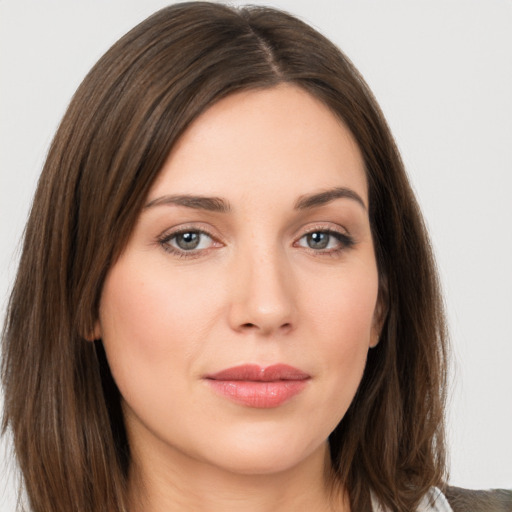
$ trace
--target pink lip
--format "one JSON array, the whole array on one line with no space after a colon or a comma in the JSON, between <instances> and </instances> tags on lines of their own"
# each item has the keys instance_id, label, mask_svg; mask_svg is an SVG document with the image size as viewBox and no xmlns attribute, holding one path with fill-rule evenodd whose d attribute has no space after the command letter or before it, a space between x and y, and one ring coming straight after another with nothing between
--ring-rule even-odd
<instances>
[{"instance_id":1,"label":"pink lip","mask_svg":"<svg viewBox=\"0 0 512 512\"><path fill-rule=\"evenodd\" d=\"M214 374L207 375L204 380L218 393L240 404L255 408L274 408L284 403L299 393L305 388L310 377L307 373L288 365L282 364L277 364L266 367L261 367L257 365L249 364L226 369Z\"/></svg>"}]
</instances>

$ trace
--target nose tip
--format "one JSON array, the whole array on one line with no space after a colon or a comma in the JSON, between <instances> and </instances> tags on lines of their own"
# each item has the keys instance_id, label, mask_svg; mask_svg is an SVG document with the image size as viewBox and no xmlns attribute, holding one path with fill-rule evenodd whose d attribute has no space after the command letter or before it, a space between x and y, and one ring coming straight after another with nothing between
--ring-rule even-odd
<instances>
[{"instance_id":1,"label":"nose tip","mask_svg":"<svg viewBox=\"0 0 512 512\"><path fill-rule=\"evenodd\" d=\"M253 332L261 335L284 334L292 330L296 322L296 316L295 295L293 278L285 262L274 256L272 259L266 257L264 264L260 259L259 263L248 261L239 266L238 270L233 280L233 294L230 309L230 323L232 328L239 332Z\"/></svg>"}]
</instances>

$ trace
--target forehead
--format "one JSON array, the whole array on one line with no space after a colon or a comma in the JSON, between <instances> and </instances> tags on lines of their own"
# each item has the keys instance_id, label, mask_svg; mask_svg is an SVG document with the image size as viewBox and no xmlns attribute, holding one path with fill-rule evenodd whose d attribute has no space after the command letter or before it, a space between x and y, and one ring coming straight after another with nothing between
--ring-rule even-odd
<instances>
[{"instance_id":1,"label":"forehead","mask_svg":"<svg viewBox=\"0 0 512 512\"><path fill-rule=\"evenodd\" d=\"M267 89L246 91L234 94L217 102L192 123L170 153L150 193L150 198L165 193L195 193L207 195L246 195L266 190L272 195L279 192L297 196L315 189L325 189L340 186L354 188L367 204L367 188L364 164L358 145L349 130L324 104L307 92L297 86L286 84Z\"/></svg>"}]
</instances>

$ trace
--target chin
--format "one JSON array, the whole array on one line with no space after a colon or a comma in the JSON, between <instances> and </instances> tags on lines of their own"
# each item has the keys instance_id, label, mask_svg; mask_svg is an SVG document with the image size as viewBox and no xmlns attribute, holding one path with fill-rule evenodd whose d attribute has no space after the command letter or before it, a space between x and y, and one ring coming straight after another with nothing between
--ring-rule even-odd
<instances>
[{"instance_id":1,"label":"chin","mask_svg":"<svg viewBox=\"0 0 512 512\"><path fill-rule=\"evenodd\" d=\"M210 453L212 462L217 466L222 467L229 472L244 475L270 475L287 471L299 466L304 462L316 457L323 461L326 453L328 453L328 440L307 441L303 438L287 435L285 440L281 435L267 436L261 437L253 437L242 443L229 442L227 446L223 443L217 443L215 452Z\"/></svg>"}]
</instances>

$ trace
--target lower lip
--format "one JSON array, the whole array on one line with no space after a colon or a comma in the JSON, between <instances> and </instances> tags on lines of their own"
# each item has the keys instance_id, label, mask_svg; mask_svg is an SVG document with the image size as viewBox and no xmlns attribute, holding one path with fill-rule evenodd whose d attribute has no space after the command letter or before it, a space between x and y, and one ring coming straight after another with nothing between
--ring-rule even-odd
<instances>
[{"instance_id":1,"label":"lower lip","mask_svg":"<svg viewBox=\"0 0 512 512\"><path fill-rule=\"evenodd\" d=\"M218 393L239 404L254 408L274 408L283 404L302 391L307 385L307 379L303 380L263 381L232 381L207 379L208 384Z\"/></svg>"}]
</instances>

